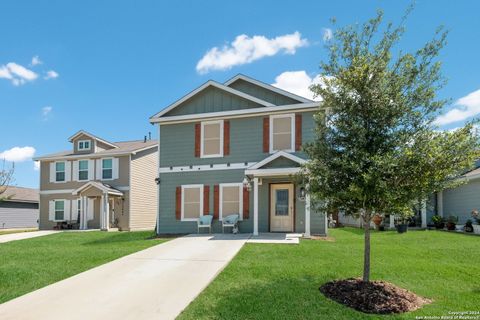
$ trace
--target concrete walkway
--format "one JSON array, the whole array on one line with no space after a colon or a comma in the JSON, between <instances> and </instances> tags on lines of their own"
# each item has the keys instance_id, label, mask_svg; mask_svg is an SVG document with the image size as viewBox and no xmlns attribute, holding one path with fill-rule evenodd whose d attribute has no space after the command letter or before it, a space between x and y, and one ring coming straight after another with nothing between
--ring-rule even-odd
<instances>
[{"instance_id":1,"label":"concrete walkway","mask_svg":"<svg viewBox=\"0 0 480 320\"><path fill-rule=\"evenodd\" d=\"M4 243L17 240L20 240L32 238L43 236L55 233L60 231L46 230L44 231L40 231L22 232L0 235L0 243Z\"/></svg>"},{"instance_id":2,"label":"concrete walkway","mask_svg":"<svg viewBox=\"0 0 480 320\"><path fill-rule=\"evenodd\" d=\"M20 297L0 305L0 320L48 319L133 319L137 320L154 319L174 319L216 276L238 252L250 236L249 234L203 236L191 235L173 240L130 255L87 271Z\"/></svg>"}]
</instances>

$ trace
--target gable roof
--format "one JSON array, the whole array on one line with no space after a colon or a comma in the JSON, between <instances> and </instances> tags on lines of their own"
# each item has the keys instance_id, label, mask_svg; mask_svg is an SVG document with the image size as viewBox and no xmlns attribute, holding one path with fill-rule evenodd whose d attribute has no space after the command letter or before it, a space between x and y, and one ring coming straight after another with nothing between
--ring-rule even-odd
<instances>
[{"instance_id":1,"label":"gable roof","mask_svg":"<svg viewBox=\"0 0 480 320\"><path fill-rule=\"evenodd\" d=\"M149 149L158 147L158 140L147 140L145 143L144 140L135 140L132 141L115 142L116 148L99 151L94 153L82 154L75 154L72 150L64 151L33 158L34 161L43 160L52 160L74 158L85 158L98 157L119 155L123 155L134 154L141 151Z\"/></svg>"},{"instance_id":2,"label":"gable roof","mask_svg":"<svg viewBox=\"0 0 480 320\"><path fill-rule=\"evenodd\" d=\"M150 116L150 120L161 117L194 96L206 89L212 86L216 88L237 96L251 101L266 107L270 107L275 106L271 103L263 100L252 96L243 92L239 91L217 82L212 80L210 80L205 83L199 87L192 91L164 109L151 117Z\"/></svg>"},{"instance_id":3,"label":"gable roof","mask_svg":"<svg viewBox=\"0 0 480 320\"><path fill-rule=\"evenodd\" d=\"M295 155L283 151L279 151L249 167L248 169L251 170L259 169L279 158L284 158L292 161L299 164L300 165L304 164L308 161Z\"/></svg>"},{"instance_id":4,"label":"gable roof","mask_svg":"<svg viewBox=\"0 0 480 320\"><path fill-rule=\"evenodd\" d=\"M96 140L108 145L114 148L118 148L118 146L108 141L94 135L88 132L83 130L79 130L78 132L73 135L69 138L69 142L73 142L74 139L81 135L85 135L93 139L94 140Z\"/></svg>"},{"instance_id":5,"label":"gable roof","mask_svg":"<svg viewBox=\"0 0 480 320\"><path fill-rule=\"evenodd\" d=\"M77 195L83 191L84 191L91 188L95 188L105 193L114 195L123 196L123 192L122 192L107 184L106 184L99 182L93 181L91 181L87 183L76 189L72 192L72 195Z\"/></svg>"},{"instance_id":6,"label":"gable roof","mask_svg":"<svg viewBox=\"0 0 480 320\"><path fill-rule=\"evenodd\" d=\"M247 76L242 74L238 74L224 83L225 86L229 86L239 80L242 80L271 91L272 91L276 93L290 98L296 100L300 102L309 103L314 102L314 101L303 97L292 93L274 86L260 81Z\"/></svg>"},{"instance_id":7,"label":"gable roof","mask_svg":"<svg viewBox=\"0 0 480 320\"><path fill-rule=\"evenodd\" d=\"M3 201L18 202L39 203L39 193L38 189L26 188L22 187L6 186L4 191L0 196L0 197L5 198Z\"/></svg>"}]
</instances>

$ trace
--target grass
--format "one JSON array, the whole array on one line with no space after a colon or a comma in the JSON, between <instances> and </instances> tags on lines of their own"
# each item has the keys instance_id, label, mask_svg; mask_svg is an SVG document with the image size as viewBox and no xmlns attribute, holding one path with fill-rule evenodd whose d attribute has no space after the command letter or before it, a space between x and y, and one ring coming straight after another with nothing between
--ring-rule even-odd
<instances>
[{"instance_id":1,"label":"grass","mask_svg":"<svg viewBox=\"0 0 480 320\"><path fill-rule=\"evenodd\" d=\"M38 229L34 228L36 229L11 229L3 231L0 231L0 235L12 234L17 233L29 232L38 231Z\"/></svg>"},{"instance_id":2,"label":"grass","mask_svg":"<svg viewBox=\"0 0 480 320\"><path fill-rule=\"evenodd\" d=\"M149 231L141 232L109 232L94 231L90 232L67 232L23 240L16 241L0 244L0 303L4 302L37 289L121 257L166 241L166 239L152 239L153 232Z\"/></svg>"},{"instance_id":3,"label":"grass","mask_svg":"<svg viewBox=\"0 0 480 320\"><path fill-rule=\"evenodd\" d=\"M372 233L372 280L383 279L435 301L414 312L397 315L370 315L358 312L328 299L321 294L318 288L324 283L334 279L358 277L362 274L363 231L351 228L331 230L330 235L335 238L335 242L304 240L299 245L263 244L246 244L235 258L224 270L179 317L179 319L357 319L413 319L417 316L449 316L448 312L463 311L480 311L480 283L478 279L480 271L479 237L436 231L410 231L405 234L399 234L393 231Z\"/></svg>"}]
</instances>

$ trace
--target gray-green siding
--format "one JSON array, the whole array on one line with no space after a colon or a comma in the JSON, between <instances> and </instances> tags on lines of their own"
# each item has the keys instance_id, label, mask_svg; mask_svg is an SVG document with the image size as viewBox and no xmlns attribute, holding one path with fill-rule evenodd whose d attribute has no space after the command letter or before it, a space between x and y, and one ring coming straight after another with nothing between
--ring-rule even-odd
<instances>
[{"instance_id":1,"label":"gray-green siding","mask_svg":"<svg viewBox=\"0 0 480 320\"><path fill-rule=\"evenodd\" d=\"M210 186L210 193L209 206L213 215L214 202L213 201L213 186L222 183L242 182L244 175L244 170L224 170L222 171L214 171L175 173L165 173L160 175L161 181L159 191L159 196L160 200L159 207L160 214L159 227L160 233L164 234L173 233L188 233L197 232L197 227L196 222L182 221L176 219L175 210L175 191L177 186L189 184L202 184ZM279 182L289 182L288 178L282 179L263 179L263 183L259 187L259 232L269 232L269 187L270 183ZM295 232L303 233L305 230L305 202L298 199L298 187L295 188ZM311 212L311 232L314 234L325 234L325 216L321 213ZM239 224L240 232L244 232L249 233L253 232L253 192L250 192L250 210L249 219L245 219ZM221 224L218 220L214 220L212 232L221 232Z\"/></svg>"},{"instance_id":2,"label":"gray-green siding","mask_svg":"<svg viewBox=\"0 0 480 320\"><path fill-rule=\"evenodd\" d=\"M256 162L262 160L270 155L263 152L263 116L258 117L238 118L230 119L230 155L219 158L197 158L194 156L195 140L195 123L185 123L160 126L160 167L213 164L230 163ZM304 112L302 118L302 142L312 141L314 137L314 131L315 125L313 117L314 112ZM297 155L305 157L300 151Z\"/></svg>"},{"instance_id":3,"label":"gray-green siding","mask_svg":"<svg viewBox=\"0 0 480 320\"><path fill-rule=\"evenodd\" d=\"M472 180L465 184L453 189L448 189L443 191L443 207L444 217L446 218L451 215L458 216L460 225L464 223L469 219L472 219L471 212L475 209L480 210L480 178L475 180Z\"/></svg>"},{"instance_id":4,"label":"gray-green siding","mask_svg":"<svg viewBox=\"0 0 480 320\"><path fill-rule=\"evenodd\" d=\"M271 103L275 105L284 105L301 103L301 101L296 100L286 96L253 84L249 82L240 79L228 85L231 87L239 91L241 91L255 97L260 99Z\"/></svg>"}]
</instances>

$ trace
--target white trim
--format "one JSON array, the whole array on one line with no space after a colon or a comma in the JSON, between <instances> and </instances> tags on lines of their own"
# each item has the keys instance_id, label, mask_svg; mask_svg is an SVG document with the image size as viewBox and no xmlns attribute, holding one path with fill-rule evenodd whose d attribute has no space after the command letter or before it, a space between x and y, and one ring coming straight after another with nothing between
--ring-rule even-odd
<instances>
[{"instance_id":1,"label":"white trim","mask_svg":"<svg viewBox=\"0 0 480 320\"><path fill-rule=\"evenodd\" d=\"M200 208L199 217L203 216L204 206L203 202L204 192L204 185L202 184L192 184L190 185L182 185L181 188L181 221L196 221L199 219L197 218L184 218L184 190L187 189L199 188L200 192L199 199L200 203L199 210Z\"/></svg>"},{"instance_id":2,"label":"white trim","mask_svg":"<svg viewBox=\"0 0 480 320\"><path fill-rule=\"evenodd\" d=\"M103 157L124 156L130 155L134 155L139 152L153 148L157 148L159 146L157 144L127 152L125 151L108 152L102 151L99 153L77 154L52 156L38 157L33 158L32 160L37 161L44 161L48 160L55 161L57 160L62 161L73 160L78 159L91 158L95 159Z\"/></svg>"},{"instance_id":3,"label":"white trim","mask_svg":"<svg viewBox=\"0 0 480 320\"><path fill-rule=\"evenodd\" d=\"M106 193L114 195L123 196L123 193L119 190L114 187L111 188L115 190L112 190L104 186L101 182L91 181L87 183L76 189L72 191L72 195L77 195L83 191L93 187L94 188L96 188L100 190L104 193Z\"/></svg>"},{"instance_id":4,"label":"white trim","mask_svg":"<svg viewBox=\"0 0 480 320\"><path fill-rule=\"evenodd\" d=\"M254 102L268 107L274 105L268 102L252 96L224 85L212 80L209 80L172 104L168 106L161 111L151 117L150 119L159 118L165 114L172 110L184 102L207 88L213 86L219 89L230 93L240 97Z\"/></svg>"},{"instance_id":5,"label":"white trim","mask_svg":"<svg viewBox=\"0 0 480 320\"><path fill-rule=\"evenodd\" d=\"M301 168L273 168L271 169L263 169L245 170L245 175L251 175L255 177L281 176L292 175L296 174L300 172Z\"/></svg>"},{"instance_id":6,"label":"white trim","mask_svg":"<svg viewBox=\"0 0 480 320\"><path fill-rule=\"evenodd\" d=\"M224 83L224 85L229 86L233 83L240 79L258 86L262 87L266 89L277 93L284 96L307 103L312 102L314 101L303 97L284 90L276 87L272 85L267 84L258 80L251 78L242 74L238 74Z\"/></svg>"},{"instance_id":7,"label":"white trim","mask_svg":"<svg viewBox=\"0 0 480 320\"><path fill-rule=\"evenodd\" d=\"M289 114L274 115L270 115L269 120L269 153L271 154L280 151L290 152L294 152L295 150L295 116L294 112ZM282 118L290 118L291 123L290 142L290 147L289 149L281 150L277 150L273 149L274 142L273 137L273 125L274 119L280 119Z\"/></svg>"},{"instance_id":8,"label":"white trim","mask_svg":"<svg viewBox=\"0 0 480 320\"><path fill-rule=\"evenodd\" d=\"M306 238L310 238L311 236L311 202L310 195L308 192L305 196L305 230L304 237ZM329 227L326 224L325 228ZM296 192L295 188L293 192Z\"/></svg>"},{"instance_id":9,"label":"white trim","mask_svg":"<svg viewBox=\"0 0 480 320\"><path fill-rule=\"evenodd\" d=\"M253 180L254 184L254 203L253 222L253 234L254 236L258 236L258 191L258 179L256 176Z\"/></svg>"},{"instance_id":10,"label":"white trim","mask_svg":"<svg viewBox=\"0 0 480 320\"><path fill-rule=\"evenodd\" d=\"M219 221L222 221L223 215L223 188L226 187L238 187L239 189L239 221L243 221L243 183L220 183L219 186Z\"/></svg>"},{"instance_id":11,"label":"white trim","mask_svg":"<svg viewBox=\"0 0 480 320\"><path fill-rule=\"evenodd\" d=\"M94 140L96 140L113 147L113 148L117 148L119 147L112 143L98 137L94 135L83 130L79 130L78 132L73 135L68 139L70 141L68 142L73 142L74 139L80 135L85 135L93 139Z\"/></svg>"},{"instance_id":12,"label":"white trim","mask_svg":"<svg viewBox=\"0 0 480 320\"><path fill-rule=\"evenodd\" d=\"M77 179L76 181L82 182L89 181L90 171L90 163L89 159L84 159L76 161L78 165L76 167L77 170L76 175L74 173L74 177L78 178ZM80 171L86 171L84 170L80 170L80 162L82 161L86 161L87 163L87 179L80 179ZM75 170L75 165L74 168Z\"/></svg>"},{"instance_id":13,"label":"white trim","mask_svg":"<svg viewBox=\"0 0 480 320\"><path fill-rule=\"evenodd\" d=\"M112 157L102 157L104 158L100 158L101 169L100 170L100 180L103 181L110 181L115 180L114 169L114 158ZM111 168L105 168L105 170L111 169L112 173L112 178L103 178L103 171L104 169L103 164L103 160L111 160L112 165Z\"/></svg>"},{"instance_id":14,"label":"white trim","mask_svg":"<svg viewBox=\"0 0 480 320\"><path fill-rule=\"evenodd\" d=\"M217 158L222 157L224 156L223 152L224 152L224 120L217 120L213 121L202 121L201 124L201 128L200 143L201 141L200 150L200 158ZM204 127L207 125L212 125L215 124L220 124L219 135L220 133L219 140L219 147L220 153L216 154L205 155L204 152Z\"/></svg>"},{"instance_id":15,"label":"white trim","mask_svg":"<svg viewBox=\"0 0 480 320\"><path fill-rule=\"evenodd\" d=\"M39 194L41 195L45 195L64 194L71 194L77 189L59 189L57 190L45 190L39 191ZM127 186L122 186L116 187L116 186L112 188L114 188L120 191L129 191L131 187Z\"/></svg>"},{"instance_id":16,"label":"white trim","mask_svg":"<svg viewBox=\"0 0 480 320\"><path fill-rule=\"evenodd\" d=\"M69 200L63 199L53 199L52 201L54 202L53 209L54 209L53 214L53 220L50 221L56 222L60 222L69 220L67 219L66 218L66 202ZM56 219L56 208L55 204L60 201L63 202L64 207L63 210L63 219Z\"/></svg>"},{"instance_id":17,"label":"white trim","mask_svg":"<svg viewBox=\"0 0 480 320\"><path fill-rule=\"evenodd\" d=\"M225 163L220 164L204 165L181 166L163 167L159 167L159 174L168 173L188 172L201 171L211 171L226 170L230 170L247 169L256 162L243 162L241 163L229 163L231 164Z\"/></svg>"},{"instance_id":18,"label":"white trim","mask_svg":"<svg viewBox=\"0 0 480 320\"><path fill-rule=\"evenodd\" d=\"M258 162L252 166L248 167L248 169L258 169L267 164L281 157L283 157L295 162L301 165L306 163L308 161L293 154L285 152L286 151L279 151Z\"/></svg>"},{"instance_id":19,"label":"white trim","mask_svg":"<svg viewBox=\"0 0 480 320\"><path fill-rule=\"evenodd\" d=\"M92 140L78 140L77 143L77 150L80 151L84 151L91 150L92 148ZM88 143L88 148L85 147L85 144ZM83 146L81 149L80 146L81 142L83 145Z\"/></svg>"},{"instance_id":20,"label":"white trim","mask_svg":"<svg viewBox=\"0 0 480 320\"><path fill-rule=\"evenodd\" d=\"M200 120L210 120L226 118L240 118L283 113L287 113L292 111L299 112L305 112L314 110L320 107L320 102L313 102L311 103L301 103L289 105L266 107L243 109L235 110L204 113L173 116L158 118L154 117L150 118L150 123L176 124L177 123L192 122Z\"/></svg>"},{"instance_id":21,"label":"white trim","mask_svg":"<svg viewBox=\"0 0 480 320\"><path fill-rule=\"evenodd\" d=\"M63 160L61 161L55 161L53 166L54 170L54 179L53 183L66 183L67 181L67 162L69 161ZM64 180L62 181L57 181L57 173L56 164L59 163L64 163ZM63 171L59 171L57 172L61 172Z\"/></svg>"}]
</instances>

